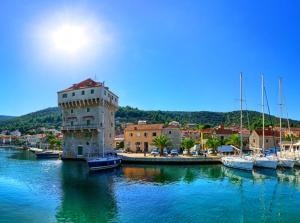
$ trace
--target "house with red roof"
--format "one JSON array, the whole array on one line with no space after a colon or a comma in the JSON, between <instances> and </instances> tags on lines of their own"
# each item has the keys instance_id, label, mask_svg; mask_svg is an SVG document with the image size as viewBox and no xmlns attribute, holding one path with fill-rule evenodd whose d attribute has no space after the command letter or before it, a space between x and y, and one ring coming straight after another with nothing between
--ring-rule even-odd
<instances>
[{"instance_id":1,"label":"house with red roof","mask_svg":"<svg viewBox=\"0 0 300 223\"><path fill-rule=\"evenodd\" d=\"M275 147L278 148L279 146L280 139L280 135L279 131L276 130L271 128L266 128L264 132L265 137L264 138L264 149L275 148ZM263 146L263 129L256 129L251 132L249 139L249 144L250 148L255 149L262 148Z\"/></svg>"}]
</instances>

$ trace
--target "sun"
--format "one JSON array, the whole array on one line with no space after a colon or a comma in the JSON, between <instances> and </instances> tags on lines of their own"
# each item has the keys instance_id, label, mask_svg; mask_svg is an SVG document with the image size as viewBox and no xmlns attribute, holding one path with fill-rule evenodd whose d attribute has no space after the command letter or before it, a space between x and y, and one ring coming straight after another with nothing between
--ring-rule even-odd
<instances>
[{"instance_id":1,"label":"sun","mask_svg":"<svg viewBox=\"0 0 300 223\"><path fill-rule=\"evenodd\" d=\"M67 24L63 24L55 28L51 34L51 39L53 43L53 46L55 50L61 53L73 55L73 54L77 54L88 47L90 40L87 29L82 25Z\"/></svg>"}]
</instances>

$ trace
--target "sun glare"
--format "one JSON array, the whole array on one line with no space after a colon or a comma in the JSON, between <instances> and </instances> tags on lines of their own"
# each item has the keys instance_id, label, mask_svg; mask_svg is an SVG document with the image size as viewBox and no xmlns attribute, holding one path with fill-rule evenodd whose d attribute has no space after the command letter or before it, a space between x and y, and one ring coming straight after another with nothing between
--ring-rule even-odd
<instances>
[{"instance_id":1,"label":"sun glare","mask_svg":"<svg viewBox=\"0 0 300 223\"><path fill-rule=\"evenodd\" d=\"M77 54L80 50L84 50L87 46L88 47L90 40L87 31L85 27L79 25L63 24L55 29L52 34L51 38L53 42L55 50L56 50L62 53L73 54Z\"/></svg>"},{"instance_id":2,"label":"sun glare","mask_svg":"<svg viewBox=\"0 0 300 223\"><path fill-rule=\"evenodd\" d=\"M43 19L35 19L30 28L25 32L32 40L32 46L35 50L36 60L45 64L50 65L53 67L59 67L71 69L85 66L94 62L101 63L98 61L107 61L110 55L116 54L116 39L115 32L111 24L106 22L104 19L87 12L85 13L76 11L65 11L59 12L49 15L43 15Z\"/></svg>"}]
</instances>

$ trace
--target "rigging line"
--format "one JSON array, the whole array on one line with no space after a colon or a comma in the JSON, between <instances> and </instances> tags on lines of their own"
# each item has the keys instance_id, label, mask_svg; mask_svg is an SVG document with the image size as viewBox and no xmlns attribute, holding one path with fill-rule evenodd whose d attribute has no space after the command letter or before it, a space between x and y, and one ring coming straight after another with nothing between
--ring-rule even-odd
<instances>
[{"instance_id":1,"label":"rigging line","mask_svg":"<svg viewBox=\"0 0 300 223\"><path fill-rule=\"evenodd\" d=\"M247 118L247 122L248 130L250 130L250 124L249 113L247 103L246 97L247 99L246 95L246 91L244 89L244 94L243 92L245 99L244 98L246 112Z\"/></svg>"},{"instance_id":2,"label":"rigging line","mask_svg":"<svg viewBox=\"0 0 300 223\"><path fill-rule=\"evenodd\" d=\"M291 144L292 144L291 146L293 147L293 137L291 133L290 123L289 116L287 108L286 98L284 94L283 96L284 104L284 108L286 113L286 117L288 126L288 130L290 138Z\"/></svg>"},{"instance_id":3,"label":"rigging line","mask_svg":"<svg viewBox=\"0 0 300 223\"><path fill-rule=\"evenodd\" d=\"M264 91L266 99L268 111L268 117L271 124L272 132L274 147L277 155L276 147L275 138L274 128L274 124L271 117L269 103L267 94L266 89L264 86Z\"/></svg>"}]
</instances>

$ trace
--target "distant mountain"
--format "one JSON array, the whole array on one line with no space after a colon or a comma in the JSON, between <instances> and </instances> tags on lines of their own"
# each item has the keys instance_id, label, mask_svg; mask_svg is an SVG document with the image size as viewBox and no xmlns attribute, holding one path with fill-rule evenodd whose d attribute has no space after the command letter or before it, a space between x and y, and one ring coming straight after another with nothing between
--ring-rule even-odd
<instances>
[{"instance_id":1,"label":"distant mountain","mask_svg":"<svg viewBox=\"0 0 300 223\"><path fill-rule=\"evenodd\" d=\"M51 107L53 108L49 108L17 117L12 118L7 120L0 120L0 130L8 129L9 130L13 130L18 129L22 132L27 132L28 130L35 129L41 127L54 128L58 128L61 124L61 116L58 107Z\"/></svg>"},{"instance_id":2,"label":"distant mountain","mask_svg":"<svg viewBox=\"0 0 300 223\"><path fill-rule=\"evenodd\" d=\"M145 120L149 123L167 123L174 120L180 122L181 124L190 123L204 124L212 126L216 126L222 124L226 126L235 125L239 125L240 113L239 111L225 112L217 112L201 111L197 112L177 111L146 111L127 106L125 107L120 107L116 114L117 128L119 133L122 129L120 124L125 123L135 123L139 120ZM61 115L58 107L52 107L25 115L4 120L0 120L0 130L8 129L11 130L19 129L22 133L27 132L32 129L36 129L40 127L55 128L59 128L61 125ZM257 128L261 126L261 113L254 111L244 111L244 123L245 127L249 127L251 129ZM266 115L266 126L273 124L278 125L279 123L279 119L273 116ZM300 127L300 121L294 120L290 120L291 126L296 127ZM282 124L286 127L286 121Z\"/></svg>"},{"instance_id":3,"label":"distant mountain","mask_svg":"<svg viewBox=\"0 0 300 223\"><path fill-rule=\"evenodd\" d=\"M12 116L0 115L0 122L3 121L8 120L16 117L14 116Z\"/></svg>"}]
</instances>

